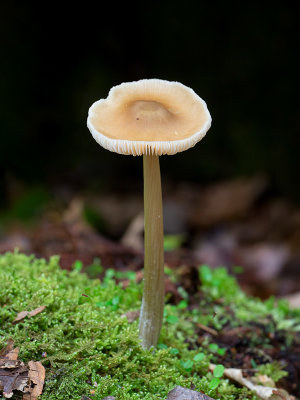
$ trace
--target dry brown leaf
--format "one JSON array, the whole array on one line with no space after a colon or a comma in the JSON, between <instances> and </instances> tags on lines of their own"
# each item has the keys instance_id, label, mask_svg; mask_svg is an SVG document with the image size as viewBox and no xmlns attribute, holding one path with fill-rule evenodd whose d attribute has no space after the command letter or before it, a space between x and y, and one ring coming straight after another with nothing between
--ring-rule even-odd
<instances>
[{"instance_id":1,"label":"dry brown leaf","mask_svg":"<svg viewBox=\"0 0 300 400\"><path fill-rule=\"evenodd\" d=\"M6 398L11 398L13 395L13 391L16 390L24 392L26 390L28 383L28 368L25 366L15 368L14 370L8 369L10 370L0 370L0 391L3 391L3 396Z\"/></svg>"},{"instance_id":2,"label":"dry brown leaf","mask_svg":"<svg viewBox=\"0 0 300 400\"><path fill-rule=\"evenodd\" d=\"M14 347L14 341L12 339L8 339L7 344L5 347L0 350L0 358L2 358L6 357L8 353L12 351L14 349L13 345Z\"/></svg>"},{"instance_id":3,"label":"dry brown leaf","mask_svg":"<svg viewBox=\"0 0 300 400\"><path fill-rule=\"evenodd\" d=\"M1 369L6 368L16 368L21 366L24 365L18 358L19 348L14 348L14 343L12 339L10 339L7 344L0 352L0 367Z\"/></svg>"},{"instance_id":4,"label":"dry brown leaf","mask_svg":"<svg viewBox=\"0 0 300 400\"><path fill-rule=\"evenodd\" d=\"M0 391L2 391L5 398L11 398L16 390L24 393L23 400L37 400L38 396L42 393L45 377L45 370L40 362L29 361L28 366L18 359L19 348L14 348L14 344L12 340L9 340L7 345L0 351Z\"/></svg>"},{"instance_id":5,"label":"dry brown leaf","mask_svg":"<svg viewBox=\"0 0 300 400\"><path fill-rule=\"evenodd\" d=\"M260 385L255 384L250 379L243 377L241 369L231 368L226 368L224 371L224 376L241 384L242 385L255 392L261 399L266 400L270 399L273 400L292 400L294 396L290 396L286 391L282 389L278 389L274 387L268 387ZM210 369L213 371L216 365L210 364Z\"/></svg>"},{"instance_id":6,"label":"dry brown leaf","mask_svg":"<svg viewBox=\"0 0 300 400\"><path fill-rule=\"evenodd\" d=\"M11 368L13 369L25 365L19 360L9 360L5 358L1 358L0 361L0 369L7 369ZM0 373L1 375L1 371Z\"/></svg>"},{"instance_id":7,"label":"dry brown leaf","mask_svg":"<svg viewBox=\"0 0 300 400\"><path fill-rule=\"evenodd\" d=\"M16 361L18 358L19 350L18 346L17 348L13 348L7 355L6 358L10 360Z\"/></svg>"},{"instance_id":8,"label":"dry brown leaf","mask_svg":"<svg viewBox=\"0 0 300 400\"><path fill-rule=\"evenodd\" d=\"M0 352L0 391L3 391L4 398L11 398L13 395L13 390L23 390L26 386L28 382L27 375L27 367L24 367L24 363L17 359L19 351L19 348L14 348L14 343L12 339L10 339L7 344Z\"/></svg>"},{"instance_id":9,"label":"dry brown leaf","mask_svg":"<svg viewBox=\"0 0 300 400\"><path fill-rule=\"evenodd\" d=\"M27 317L32 317L42 312L46 307L47 306L41 306L29 312L27 311L22 311L17 314L17 316L13 322L13 324L16 324L22 321Z\"/></svg>"},{"instance_id":10,"label":"dry brown leaf","mask_svg":"<svg viewBox=\"0 0 300 400\"><path fill-rule=\"evenodd\" d=\"M32 317L42 312L46 307L47 306L41 306L29 312L28 316L31 317Z\"/></svg>"},{"instance_id":11,"label":"dry brown leaf","mask_svg":"<svg viewBox=\"0 0 300 400\"><path fill-rule=\"evenodd\" d=\"M29 379L29 385L30 391L29 393L25 393L23 397L23 400L35 400L39 397L38 396L42 394L45 378L45 369L41 363L39 362L29 361L28 365L29 367L28 377Z\"/></svg>"},{"instance_id":12,"label":"dry brown leaf","mask_svg":"<svg viewBox=\"0 0 300 400\"><path fill-rule=\"evenodd\" d=\"M28 316L29 312L27 311L22 311L18 313L17 316L12 323L15 324L16 324L22 321Z\"/></svg>"}]
</instances>

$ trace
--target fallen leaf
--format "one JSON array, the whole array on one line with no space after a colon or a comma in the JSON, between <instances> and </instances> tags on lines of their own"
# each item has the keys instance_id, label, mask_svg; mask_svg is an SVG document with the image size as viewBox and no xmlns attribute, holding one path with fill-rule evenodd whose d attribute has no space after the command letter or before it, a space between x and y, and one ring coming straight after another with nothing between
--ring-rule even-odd
<instances>
[{"instance_id":1,"label":"fallen leaf","mask_svg":"<svg viewBox=\"0 0 300 400\"><path fill-rule=\"evenodd\" d=\"M260 385L255 384L250 379L243 377L241 369L231 368L226 368L224 371L224 376L239 383L240 384L255 392L261 399L266 400L270 399L275 400L290 400L294 399L286 391L282 389L278 389L274 387L268 387ZM210 364L210 369L213 371L216 366L214 364Z\"/></svg>"},{"instance_id":2,"label":"fallen leaf","mask_svg":"<svg viewBox=\"0 0 300 400\"><path fill-rule=\"evenodd\" d=\"M38 396L42 393L45 377L45 370L40 362L29 361L28 366L18 359L19 348L14 348L14 342L10 339L7 344L0 352L0 391L2 391L5 398L11 398L16 390L24 393L23 400L37 400Z\"/></svg>"},{"instance_id":3,"label":"fallen leaf","mask_svg":"<svg viewBox=\"0 0 300 400\"><path fill-rule=\"evenodd\" d=\"M14 343L12 339L9 339L7 344L0 352L0 368L10 368L6 366L2 366L5 364L9 365L9 364L13 365L15 363L9 363L7 364L8 361L17 361L18 358L19 348L14 348Z\"/></svg>"},{"instance_id":4,"label":"fallen leaf","mask_svg":"<svg viewBox=\"0 0 300 400\"><path fill-rule=\"evenodd\" d=\"M1 369L8 368L16 368L24 365L18 358L19 348L14 348L14 343L12 339L10 339L7 344L0 352L0 367Z\"/></svg>"},{"instance_id":5,"label":"fallen leaf","mask_svg":"<svg viewBox=\"0 0 300 400\"><path fill-rule=\"evenodd\" d=\"M22 321L27 317L32 317L42 312L46 307L47 306L41 306L29 312L27 311L22 311L17 314L17 316L13 322L13 324L16 324Z\"/></svg>"},{"instance_id":6,"label":"fallen leaf","mask_svg":"<svg viewBox=\"0 0 300 400\"><path fill-rule=\"evenodd\" d=\"M9 339L6 346L0 350L0 358L4 358L5 356L7 359L7 355L13 350L15 350L13 346L14 346L14 343L12 339Z\"/></svg>"},{"instance_id":7,"label":"fallen leaf","mask_svg":"<svg viewBox=\"0 0 300 400\"><path fill-rule=\"evenodd\" d=\"M9 339L7 344L0 352L0 391L3 391L3 396L6 398L11 398L13 395L13 391L16 390L24 391L27 386L28 382L28 369L23 362L17 359L18 358L19 348L14 348L14 343L12 339Z\"/></svg>"},{"instance_id":8,"label":"fallen leaf","mask_svg":"<svg viewBox=\"0 0 300 400\"><path fill-rule=\"evenodd\" d=\"M19 349L18 347L13 349L7 354L6 358L8 358L10 360L16 361L18 359Z\"/></svg>"},{"instance_id":9,"label":"fallen leaf","mask_svg":"<svg viewBox=\"0 0 300 400\"><path fill-rule=\"evenodd\" d=\"M24 365L20 360L11 360L4 358L2 359L0 359L0 369L3 369L16 368L21 366Z\"/></svg>"},{"instance_id":10,"label":"fallen leaf","mask_svg":"<svg viewBox=\"0 0 300 400\"><path fill-rule=\"evenodd\" d=\"M176 386L173 390L168 393L168 395L167 400L215 400L210 397L202 393L179 386Z\"/></svg>"},{"instance_id":11,"label":"fallen leaf","mask_svg":"<svg viewBox=\"0 0 300 400\"><path fill-rule=\"evenodd\" d=\"M31 311L30 311L28 316L31 317L32 317L42 312L46 307L47 306L41 306L37 308Z\"/></svg>"},{"instance_id":12,"label":"fallen leaf","mask_svg":"<svg viewBox=\"0 0 300 400\"><path fill-rule=\"evenodd\" d=\"M29 393L25 393L23 397L23 400L35 400L39 397L38 396L42 394L45 378L45 369L41 363L39 362L29 361L28 365L29 367L28 377L29 383Z\"/></svg>"},{"instance_id":13,"label":"fallen leaf","mask_svg":"<svg viewBox=\"0 0 300 400\"><path fill-rule=\"evenodd\" d=\"M21 366L12 370L10 369L6 370L4 369L0 371L0 391L3 391L4 398L12 398L14 390L18 390L23 392L26 390L28 383L28 368L25 366Z\"/></svg>"},{"instance_id":14,"label":"fallen leaf","mask_svg":"<svg viewBox=\"0 0 300 400\"><path fill-rule=\"evenodd\" d=\"M29 312L27 311L22 311L18 313L16 318L14 319L13 324L16 324L22 321L28 316Z\"/></svg>"}]
</instances>

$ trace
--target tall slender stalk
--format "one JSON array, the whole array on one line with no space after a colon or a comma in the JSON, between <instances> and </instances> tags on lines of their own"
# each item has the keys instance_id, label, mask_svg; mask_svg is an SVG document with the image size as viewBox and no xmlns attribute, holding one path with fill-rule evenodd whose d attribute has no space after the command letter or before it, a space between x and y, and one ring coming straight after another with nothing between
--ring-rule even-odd
<instances>
[{"instance_id":1,"label":"tall slender stalk","mask_svg":"<svg viewBox=\"0 0 300 400\"><path fill-rule=\"evenodd\" d=\"M153 155L143 155L144 179L144 229L145 233L144 278L144 292L141 310L139 330L140 328L140 336L142 343L142 347L147 349L154 345L156 347L162 323L164 302L164 261L163 238L163 225L162 202L161 182L159 160L159 156Z\"/></svg>"}]
</instances>

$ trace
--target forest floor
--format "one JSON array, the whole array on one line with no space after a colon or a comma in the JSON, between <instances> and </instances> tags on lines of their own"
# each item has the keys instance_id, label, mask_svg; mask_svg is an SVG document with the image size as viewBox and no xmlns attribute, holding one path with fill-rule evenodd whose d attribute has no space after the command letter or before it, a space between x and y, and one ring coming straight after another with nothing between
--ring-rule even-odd
<instances>
[{"instance_id":1,"label":"forest floor","mask_svg":"<svg viewBox=\"0 0 300 400\"><path fill-rule=\"evenodd\" d=\"M190 184L168 185L164 191L165 251L166 274L165 281L167 303L178 318L185 310L191 314L183 319L190 321L193 310L198 310L199 304L206 311L193 325L193 341L184 340L188 351L210 351L212 364L242 370L245 379L252 379L260 365L273 365L258 376L273 375L273 382L277 380L276 387L284 389L291 395L300 396L300 361L299 317L296 311L291 311L284 302L278 304L274 297L286 299L292 307L300 307L300 209L288 200L271 196L264 178L258 177L218 183L205 187ZM125 289L132 284L132 273L137 284L142 281L143 253L143 237L142 194L135 191L106 192L96 195L92 192L79 192L57 188L46 192L44 188L34 188L30 191L18 190L13 194L6 210L0 214L0 254L18 248L20 252L48 259L53 255L59 255L61 267L70 271L79 270L86 273L91 279L100 278L102 282L110 276ZM255 311L246 309L247 317L237 313L236 306L219 285L225 282L228 293L236 285L221 274L218 278L218 266L224 266L236 278L246 294L263 298L262 316L258 317L260 307L254 306ZM184 373L194 372L195 361L180 359L185 364ZM160 342L161 350L175 348L168 342ZM281 370L288 371L288 376L280 376ZM208 264L216 273L205 267L198 268ZM289 398L280 393L278 399ZM168 324L173 328L171 317ZM208 292L200 288L204 285ZM137 311L130 308L125 311Z\"/></svg>"},{"instance_id":2,"label":"forest floor","mask_svg":"<svg viewBox=\"0 0 300 400\"><path fill-rule=\"evenodd\" d=\"M138 321L142 295L141 273L103 268L98 262L92 266L93 273L97 269L102 276L102 280L92 280L82 273L82 263L77 260L71 272L62 271L55 256L48 262L18 253L8 253L0 258L0 396L2 389L5 398L35 399L41 394L44 400L101 400L111 395L118 400L190 399L253 400L263 399L294 400L300 393L300 309L291 310L285 301L276 301L274 297L264 301L245 295L224 268L211 269L206 266L197 267L189 274L185 271L166 268L166 301L163 325L157 349L142 350L138 337ZM187 388L193 392L173 395L176 387ZM203 397L195 398L196 392Z\"/></svg>"},{"instance_id":3,"label":"forest floor","mask_svg":"<svg viewBox=\"0 0 300 400\"><path fill-rule=\"evenodd\" d=\"M167 267L175 268L181 266L191 267L206 264L212 267L224 266L237 276L239 282L246 292L260 297L296 295L300 287L300 207L287 199L275 197L269 190L267 180L261 176L248 179L241 179L220 182L203 187L192 183L166 184L163 191L164 203L165 257ZM91 265L95 258L99 258L104 267L138 271L143 265L143 208L142 187L120 186L116 190L88 191L79 191L65 186L57 186L47 190L41 187L33 187L29 190L14 184L5 209L0 214L0 254L17 248L22 252L48 258L54 254L60 254L62 268L70 268L78 258L86 265ZM290 299L300 305L300 296Z\"/></svg>"}]
</instances>

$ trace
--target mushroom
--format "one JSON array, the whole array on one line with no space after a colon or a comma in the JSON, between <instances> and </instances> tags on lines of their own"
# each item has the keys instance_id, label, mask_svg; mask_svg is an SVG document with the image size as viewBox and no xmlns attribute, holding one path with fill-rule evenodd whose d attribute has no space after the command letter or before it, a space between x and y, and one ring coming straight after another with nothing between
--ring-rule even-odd
<instances>
[{"instance_id":1,"label":"mushroom","mask_svg":"<svg viewBox=\"0 0 300 400\"><path fill-rule=\"evenodd\" d=\"M111 89L107 98L97 101L90 107L88 116L87 125L94 138L102 147L114 152L127 155L143 155L144 181L144 229L145 233L144 242L144 291L140 316L139 331L142 347L147 349L157 344L163 318L164 296L164 269L162 200L159 155L178 153L192 147L205 136L211 124L211 117L205 102L191 89L178 82L172 82L156 79L144 79L139 81L123 83Z\"/></svg>"}]
</instances>

